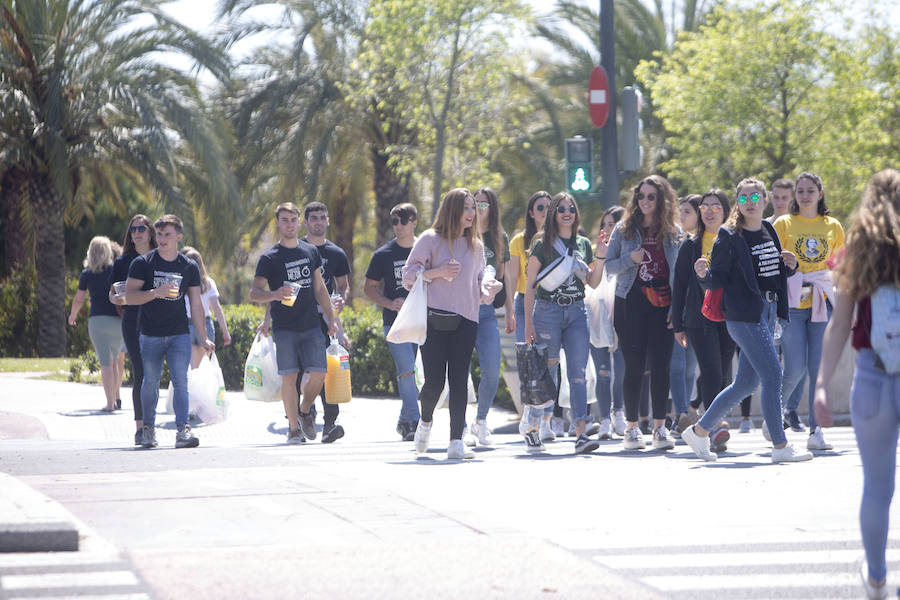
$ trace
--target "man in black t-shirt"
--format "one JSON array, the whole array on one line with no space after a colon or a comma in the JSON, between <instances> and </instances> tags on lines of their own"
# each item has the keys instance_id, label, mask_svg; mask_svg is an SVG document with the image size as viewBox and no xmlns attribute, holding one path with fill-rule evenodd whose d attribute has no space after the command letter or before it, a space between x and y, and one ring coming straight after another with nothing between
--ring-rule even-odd
<instances>
[{"instance_id":1,"label":"man in black t-shirt","mask_svg":"<svg viewBox=\"0 0 900 600\"><path fill-rule=\"evenodd\" d=\"M200 276L198 265L178 251L178 243L182 238L182 222L176 215L163 215L154 225L158 247L134 259L129 268L126 283L126 304L139 305L140 345L144 371L141 395L143 417L142 444L144 448L156 448L155 418L163 360L167 362L174 391L173 405L176 415L176 448L196 447L200 442L192 433L188 420L189 401L187 379L191 353L191 344L185 302L185 292L191 300L191 317L203 347L210 353L215 349L214 343L206 338L205 319L201 301Z\"/></svg>"},{"instance_id":2,"label":"man in black t-shirt","mask_svg":"<svg viewBox=\"0 0 900 600\"><path fill-rule=\"evenodd\" d=\"M387 334L408 294L402 283L402 271L415 241L415 229L417 225L417 210L413 204L403 203L391 208L391 222L396 238L375 251L366 272L365 295L382 308L384 330ZM400 414L396 429L405 441L413 441L420 415L418 400L418 389L415 382L415 362L417 346L411 343L398 344L387 342L396 366L398 377L398 388L402 402Z\"/></svg>"},{"instance_id":3,"label":"man in black t-shirt","mask_svg":"<svg viewBox=\"0 0 900 600\"><path fill-rule=\"evenodd\" d=\"M282 399L289 423L287 442L291 444L303 443L304 438L312 440L316 437L314 417L309 413L315 398L322 389L327 368L325 353L326 345L319 309L324 316L328 335L335 334L334 316L328 291L324 283L320 269L322 262L317 247L298 239L299 209L292 203L283 203L276 208L275 215L280 241L259 258L250 294L251 301L269 303L278 370L282 378ZM301 370L309 375L298 411L297 381Z\"/></svg>"}]
</instances>

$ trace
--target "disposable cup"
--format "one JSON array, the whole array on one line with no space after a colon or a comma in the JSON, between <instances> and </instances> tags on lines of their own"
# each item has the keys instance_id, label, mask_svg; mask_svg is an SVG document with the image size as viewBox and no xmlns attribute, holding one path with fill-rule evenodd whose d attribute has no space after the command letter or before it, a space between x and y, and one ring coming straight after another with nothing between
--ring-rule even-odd
<instances>
[{"instance_id":1,"label":"disposable cup","mask_svg":"<svg viewBox=\"0 0 900 600\"><path fill-rule=\"evenodd\" d=\"M125 281L122 281L113 283L115 295L122 300L123 304L125 303L126 283Z\"/></svg>"},{"instance_id":2,"label":"disposable cup","mask_svg":"<svg viewBox=\"0 0 900 600\"><path fill-rule=\"evenodd\" d=\"M283 305L291 307L295 302L298 294L300 290L300 286L298 283L289 281L284 281L283 285L292 288L292 293L289 299L284 299L281 301Z\"/></svg>"},{"instance_id":3,"label":"disposable cup","mask_svg":"<svg viewBox=\"0 0 900 600\"><path fill-rule=\"evenodd\" d=\"M171 274L166 276L166 284L176 284L177 287L169 293L169 298L177 298L180 290L180 286L183 278L181 274Z\"/></svg>"}]
</instances>

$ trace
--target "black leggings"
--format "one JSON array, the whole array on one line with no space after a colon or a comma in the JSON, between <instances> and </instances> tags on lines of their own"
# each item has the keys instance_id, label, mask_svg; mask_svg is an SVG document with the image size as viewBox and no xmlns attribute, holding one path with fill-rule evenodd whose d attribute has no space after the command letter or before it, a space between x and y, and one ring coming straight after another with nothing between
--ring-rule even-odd
<instances>
[{"instance_id":1,"label":"black leggings","mask_svg":"<svg viewBox=\"0 0 900 600\"><path fill-rule=\"evenodd\" d=\"M132 397L134 413L134 419L137 421L143 421L141 395L141 390L144 374L139 339L138 323L137 316L133 317L129 317L127 311L122 320L122 333L131 364L132 368Z\"/></svg>"},{"instance_id":2,"label":"black leggings","mask_svg":"<svg viewBox=\"0 0 900 600\"><path fill-rule=\"evenodd\" d=\"M736 345L728 333L725 322L717 322L709 326L698 328L686 328L686 334L695 352L700 373L699 380L699 397L707 410L717 395L731 383L731 367Z\"/></svg>"},{"instance_id":3,"label":"black leggings","mask_svg":"<svg viewBox=\"0 0 900 600\"><path fill-rule=\"evenodd\" d=\"M622 350L625 363L624 388L626 419L630 422L638 422L642 378L648 363L650 372L650 391L653 419L665 419L670 382L669 373L674 338L667 324L668 307L653 307L643 294L639 285L633 285L626 298L615 297L614 324Z\"/></svg>"},{"instance_id":4,"label":"black leggings","mask_svg":"<svg viewBox=\"0 0 900 600\"><path fill-rule=\"evenodd\" d=\"M424 383L419 394L422 422L432 422L434 411L446 381L449 385L450 440L461 440L465 424L469 370L477 333L478 323L462 318L457 328L451 331L439 331L428 325L425 345L420 346L424 373Z\"/></svg>"}]
</instances>

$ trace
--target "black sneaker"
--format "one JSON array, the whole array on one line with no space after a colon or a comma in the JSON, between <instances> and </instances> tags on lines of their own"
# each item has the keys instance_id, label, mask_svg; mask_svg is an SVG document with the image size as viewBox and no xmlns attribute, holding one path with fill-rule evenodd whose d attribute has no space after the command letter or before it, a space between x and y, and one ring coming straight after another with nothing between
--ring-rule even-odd
<instances>
[{"instance_id":1,"label":"black sneaker","mask_svg":"<svg viewBox=\"0 0 900 600\"><path fill-rule=\"evenodd\" d=\"M667 430L671 431L673 428L674 422L672 416L668 415L667 415L665 419L665 426Z\"/></svg>"},{"instance_id":2,"label":"black sneaker","mask_svg":"<svg viewBox=\"0 0 900 600\"><path fill-rule=\"evenodd\" d=\"M335 424L335 425L326 426L323 430L322 439L322 443L332 443L338 439L342 438L345 434L344 428L340 425Z\"/></svg>"},{"instance_id":3,"label":"black sneaker","mask_svg":"<svg viewBox=\"0 0 900 600\"><path fill-rule=\"evenodd\" d=\"M526 447L526 452L531 453L539 453L544 451L545 449L541 441L540 436L538 431L528 431L524 436Z\"/></svg>"},{"instance_id":4,"label":"black sneaker","mask_svg":"<svg viewBox=\"0 0 900 600\"><path fill-rule=\"evenodd\" d=\"M415 424L405 422L401 421L398 421L396 429L397 433L401 436L402 441L413 441L415 434Z\"/></svg>"},{"instance_id":5,"label":"black sneaker","mask_svg":"<svg viewBox=\"0 0 900 600\"><path fill-rule=\"evenodd\" d=\"M652 428L649 420L643 420L639 422L639 427L642 434L648 435L652 434Z\"/></svg>"},{"instance_id":6,"label":"black sneaker","mask_svg":"<svg viewBox=\"0 0 900 600\"><path fill-rule=\"evenodd\" d=\"M178 426L178 430L176 436L175 448L193 448L199 446L199 439L192 435L190 425Z\"/></svg>"},{"instance_id":7,"label":"black sneaker","mask_svg":"<svg viewBox=\"0 0 900 600\"><path fill-rule=\"evenodd\" d=\"M143 437L143 433L142 429L138 429L135 433L134 438L134 445L136 446L140 446L142 445Z\"/></svg>"},{"instance_id":8,"label":"black sneaker","mask_svg":"<svg viewBox=\"0 0 900 600\"><path fill-rule=\"evenodd\" d=\"M575 454L583 454L592 452L600 446L598 441L587 437L586 435L582 434L575 442Z\"/></svg>"},{"instance_id":9,"label":"black sneaker","mask_svg":"<svg viewBox=\"0 0 900 600\"><path fill-rule=\"evenodd\" d=\"M116 398L115 405L116 403L116 408L117 410L121 410L122 406L122 402L120 398Z\"/></svg>"},{"instance_id":10,"label":"black sneaker","mask_svg":"<svg viewBox=\"0 0 900 600\"><path fill-rule=\"evenodd\" d=\"M144 425L142 429L142 439L141 446L144 448L154 448L158 446L155 433L155 425Z\"/></svg>"},{"instance_id":11,"label":"black sneaker","mask_svg":"<svg viewBox=\"0 0 900 600\"><path fill-rule=\"evenodd\" d=\"M308 413L299 412L300 427L305 437L309 440L313 440L316 438L315 419L315 414L311 411Z\"/></svg>"},{"instance_id":12,"label":"black sneaker","mask_svg":"<svg viewBox=\"0 0 900 600\"><path fill-rule=\"evenodd\" d=\"M802 432L806 431L806 427L795 410L791 410L786 413L785 423L789 426L792 431L797 432Z\"/></svg>"}]
</instances>

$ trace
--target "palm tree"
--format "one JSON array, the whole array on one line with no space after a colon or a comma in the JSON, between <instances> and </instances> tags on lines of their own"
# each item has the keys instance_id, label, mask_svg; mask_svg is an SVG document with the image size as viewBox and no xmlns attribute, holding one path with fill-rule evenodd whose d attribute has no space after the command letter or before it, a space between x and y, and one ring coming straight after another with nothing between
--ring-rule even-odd
<instances>
[{"instance_id":1,"label":"palm tree","mask_svg":"<svg viewBox=\"0 0 900 600\"><path fill-rule=\"evenodd\" d=\"M39 353L43 356L63 356L65 349L64 291L65 285L63 230L65 207L86 189L85 180L96 186L115 188L114 171L154 190L162 206L168 209L186 206L184 186L196 181L196 170L206 170L206 186L214 191L219 212L226 216L240 210L237 189L228 171L215 126L207 119L194 78L152 59L155 52L175 52L190 57L219 77L228 76L229 64L222 53L188 29L169 18L154 2L139 0L0 0L0 178L12 170L23 178L33 220L38 281ZM192 161L197 169L184 169Z\"/></svg>"}]
</instances>

